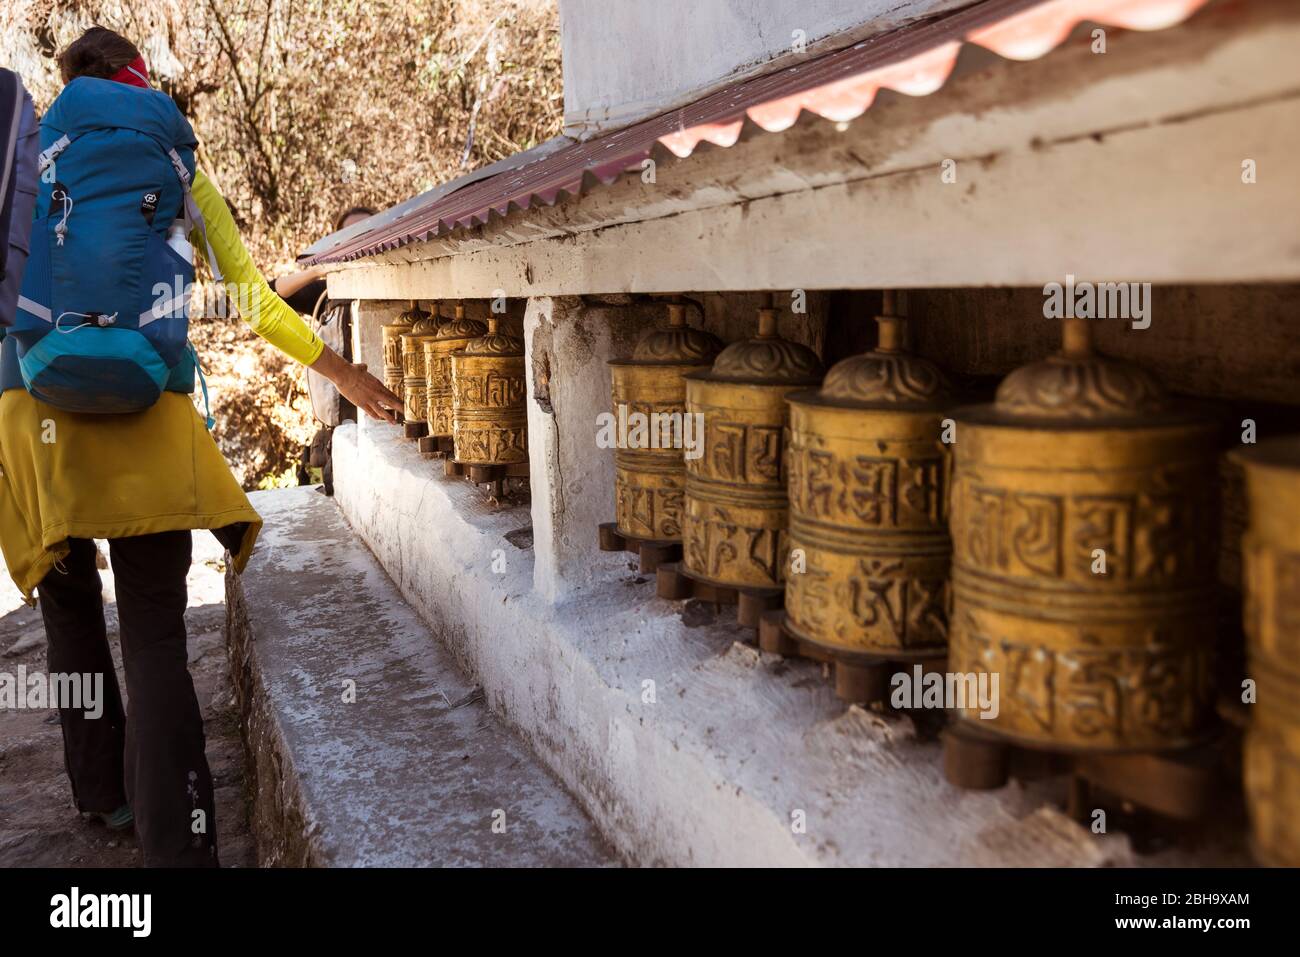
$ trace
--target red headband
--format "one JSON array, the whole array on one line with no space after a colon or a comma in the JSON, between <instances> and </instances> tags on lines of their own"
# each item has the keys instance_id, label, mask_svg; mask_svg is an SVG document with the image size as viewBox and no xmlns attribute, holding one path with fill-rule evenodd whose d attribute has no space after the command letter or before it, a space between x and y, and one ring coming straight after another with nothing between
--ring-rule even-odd
<instances>
[{"instance_id":1,"label":"red headband","mask_svg":"<svg viewBox=\"0 0 1300 957\"><path fill-rule=\"evenodd\" d=\"M148 70L142 57L138 55L134 60L111 76L110 80L146 89L150 88Z\"/></svg>"}]
</instances>

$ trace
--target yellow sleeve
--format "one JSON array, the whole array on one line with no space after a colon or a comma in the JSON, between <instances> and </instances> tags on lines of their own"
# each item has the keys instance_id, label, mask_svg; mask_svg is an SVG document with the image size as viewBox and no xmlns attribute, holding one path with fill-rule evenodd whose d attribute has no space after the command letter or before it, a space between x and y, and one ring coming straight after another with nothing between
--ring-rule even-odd
<instances>
[{"instance_id":1,"label":"yellow sleeve","mask_svg":"<svg viewBox=\"0 0 1300 957\"><path fill-rule=\"evenodd\" d=\"M306 365L312 364L321 354L324 344L301 317L273 291L252 261L224 198L201 170L196 170L191 192L205 222L207 237L231 298L239 308L242 317L256 333L291 358ZM192 237L195 248L208 255L200 234Z\"/></svg>"}]
</instances>

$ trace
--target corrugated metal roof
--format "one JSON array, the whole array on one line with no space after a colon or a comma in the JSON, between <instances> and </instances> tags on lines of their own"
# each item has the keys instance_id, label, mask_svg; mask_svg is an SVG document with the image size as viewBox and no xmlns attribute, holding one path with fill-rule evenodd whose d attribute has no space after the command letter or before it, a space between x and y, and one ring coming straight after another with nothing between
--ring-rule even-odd
<instances>
[{"instance_id":1,"label":"corrugated metal roof","mask_svg":"<svg viewBox=\"0 0 1300 957\"><path fill-rule=\"evenodd\" d=\"M337 262L361 258L445 234L457 228L478 226L514 210L554 204L564 195L576 196L593 183L609 184L628 171L638 172L658 144L684 159L703 141L728 148L738 141L746 119L768 133L789 129L804 110L838 123L855 119L869 108L881 88L919 97L939 89L951 73L963 43L972 43L1012 60L1032 60L1057 47L1080 22L1137 30L1161 29L1181 22L1209 0L986 0L945 16L918 22L768 74L728 86L690 105L584 142L553 141L451 182L319 242L307 252L313 262Z\"/></svg>"}]
</instances>

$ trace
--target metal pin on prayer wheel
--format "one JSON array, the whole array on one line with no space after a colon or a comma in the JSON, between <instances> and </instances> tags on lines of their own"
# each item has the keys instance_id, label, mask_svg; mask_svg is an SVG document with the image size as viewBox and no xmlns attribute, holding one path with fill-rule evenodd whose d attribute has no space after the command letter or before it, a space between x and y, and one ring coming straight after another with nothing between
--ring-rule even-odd
<instances>
[{"instance_id":1,"label":"metal pin on prayer wheel","mask_svg":"<svg viewBox=\"0 0 1300 957\"><path fill-rule=\"evenodd\" d=\"M682 535L682 510L686 475L685 440L702 441L703 435L687 435L685 375L707 371L724 346L716 336L686 324L686 303L670 302L667 306L667 323L642 336L628 359L610 360L612 412L618 424L618 434L628 439L617 443L614 453L615 477L615 530L621 538L654 544L680 543Z\"/></svg>"},{"instance_id":2,"label":"metal pin on prayer wheel","mask_svg":"<svg viewBox=\"0 0 1300 957\"><path fill-rule=\"evenodd\" d=\"M438 330L438 321L436 316L423 310L417 304L408 315L412 318L412 324L407 331L400 333L403 385L404 434L406 438L418 439L426 433L425 412L425 385L426 381L423 342Z\"/></svg>"},{"instance_id":3,"label":"metal pin on prayer wheel","mask_svg":"<svg viewBox=\"0 0 1300 957\"><path fill-rule=\"evenodd\" d=\"M1074 755L1076 772L1112 792L1171 816L1194 816L1204 810L1206 792L1186 782L1207 782L1194 767L1165 757L1203 743L1213 728L1211 659L1215 642L1216 424L1187 405L1176 404L1142 368L1092 352L1089 319L1065 319L1061 352L1011 373L999 387L995 403L956 410L951 512L953 567L949 671L999 676L997 715L984 714L973 700L956 708L947 742L950 779L963 784L964 755L1001 743Z\"/></svg>"},{"instance_id":4,"label":"metal pin on prayer wheel","mask_svg":"<svg viewBox=\"0 0 1300 957\"><path fill-rule=\"evenodd\" d=\"M729 345L720 353L709 371L687 374L686 411L703 416L704 440L701 457L688 457L683 529L683 568L691 578L710 585L741 588L781 589L788 555L788 508L784 440L788 419L787 394L819 383L823 372L820 361L812 349L777 336L775 308L760 308L758 336Z\"/></svg>"},{"instance_id":5,"label":"metal pin on prayer wheel","mask_svg":"<svg viewBox=\"0 0 1300 957\"><path fill-rule=\"evenodd\" d=\"M463 349L450 353L453 411L454 454L456 462L468 465L507 465L527 462L527 421L524 343L521 339L501 332L498 317L489 318L486 333L466 344Z\"/></svg>"},{"instance_id":6,"label":"metal pin on prayer wheel","mask_svg":"<svg viewBox=\"0 0 1300 957\"><path fill-rule=\"evenodd\" d=\"M430 436L451 438L453 434L453 396L451 355L488 331L488 326L478 320L466 318L464 303L456 303L454 318L444 323L427 345L427 415Z\"/></svg>"},{"instance_id":7,"label":"metal pin on prayer wheel","mask_svg":"<svg viewBox=\"0 0 1300 957\"><path fill-rule=\"evenodd\" d=\"M1255 856L1265 865L1300 867L1300 435L1266 441L1232 456L1245 467L1249 524L1243 543L1245 601L1244 621L1248 647L1249 674L1255 689L1243 754L1245 790Z\"/></svg>"},{"instance_id":8,"label":"metal pin on prayer wheel","mask_svg":"<svg viewBox=\"0 0 1300 957\"><path fill-rule=\"evenodd\" d=\"M862 683L851 671L892 662L942 661L947 649L950 544L946 503L947 454L939 436L953 388L935 364L909 353L904 345L904 318L892 315L892 295L878 323L877 349L841 361L829 370L822 388L790 394L789 473L791 570L786 578L785 629L795 640L824 652L837 665L836 683L842 697L858 701Z\"/></svg>"}]
</instances>

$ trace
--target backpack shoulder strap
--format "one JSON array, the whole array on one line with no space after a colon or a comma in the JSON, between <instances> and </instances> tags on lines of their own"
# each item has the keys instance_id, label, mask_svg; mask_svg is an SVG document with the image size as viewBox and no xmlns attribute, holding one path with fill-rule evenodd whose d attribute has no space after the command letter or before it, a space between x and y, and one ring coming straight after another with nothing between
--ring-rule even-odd
<instances>
[{"instance_id":1,"label":"backpack shoulder strap","mask_svg":"<svg viewBox=\"0 0 1300 957\"><path fill-rule=\"evenodd\" d=\"M169 148L168 154L182 186L184 201L184 220L187 226L187 232L196 225L203 237L208 264L215 281L219 283L223 282L223 277L214 252L207 235L206 226L202 213L192 195L191 188L191 176L176 148Z\"/></svg>"},{"instance_id":2,"label":"backpack shoulder strap","mask_svg":"<svg viewBox=\"0 0 1300 957\"><path fill-rule=\"evenodd\" d=\"M38 155L38 173L43 174L46 170L55 160L71 144L71 139L67 134L63 134L47 148Z\"/></svg>"}]
</instances>

